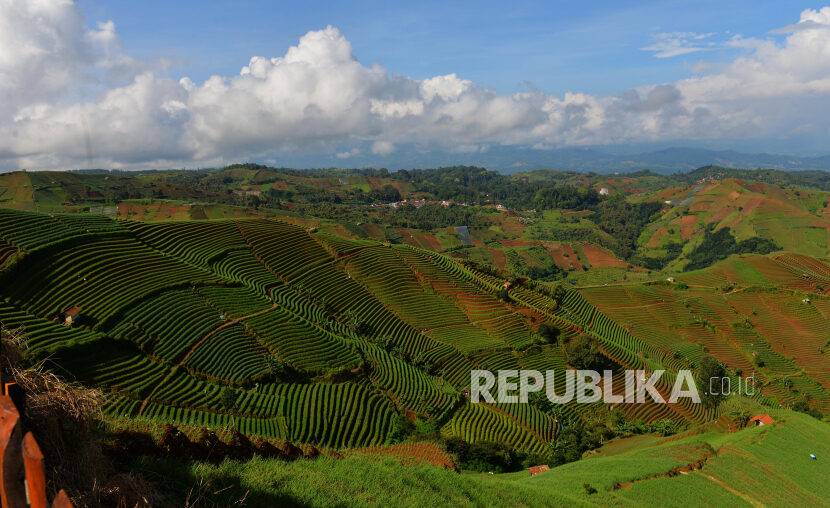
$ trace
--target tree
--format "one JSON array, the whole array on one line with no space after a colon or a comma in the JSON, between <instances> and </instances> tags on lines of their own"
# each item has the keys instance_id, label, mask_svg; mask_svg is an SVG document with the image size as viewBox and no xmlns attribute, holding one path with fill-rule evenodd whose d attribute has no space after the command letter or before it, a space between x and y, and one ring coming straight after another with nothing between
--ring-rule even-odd
<instances>
[{"instance_id":1,"label":"tree","mask_svg":"<svg viewBox=\"0 0 830 508\"><path fill-rule=\"evenodd\" d=\"M818 410L810 406L807 402L803 400L799 400L792 405L792 410L804 413L814 417L815 418L820 420L823 418L823 414Z\"/></svg>"},{"instance_id":2,"label":"tree","mask_svg":"<svg viewBox=\"0 0 830 508\"><path fill-rule=\"evenodd\" d=\"M223 407L227 409L231 409L235 407L237 397L235 391L229 387L225 387L221 394L220 402Z\"/></svg>"},{"instance_id":3,"label":"tree","mask_svg":"<svg viewBox=\"0 0 830 508\"><path fill-rule=\"evenodd\" d=\"M710 355L705 355L700 364L700 377L703 388L703 392L701 395L701 401L707 409L714 409L727 397L720 388L722 379L728 376L726 369L717 359ZM716 393L711 393L710 386L715 389Z\"/></svg>"},{"instance_id":4,"label":"tree","mask_svg":"<svg viewBox=\"0 0 830 508\"><path fill-rule=\"evenodd\" d=\"M397 188L396 188L390 184L386 184L379 189L372 190L369 195L370 199L374 201L387 202L395 202L400 201L401 197L400 193Z\"/></svg>"},{"instance_id":5,"label":"tree","mask_svg":"<svg viewBox=\"0 0 830 508\"><path fill-rule=\"evenodd\" d=\"M557 284L552 291L551 296L558 304L561 304L563 299L566 295L566 290L561 284Z\"/></svg>"},{"instance_id":6,"label":"tree","mask_svg":"<svg viewBox=\"0 0 830 508\"><path fill-rule=\"evenodd\" d=\"M558 342L560 334L560 330L554 326L548 323L543 323L539 325L538 330L537 330L539 334L543 339L545 343L551 344L555 344Z\"/></svg>"},{"instance_id":7,"label":"tree","mask_svg":"<svg viewBox=\"0 0 830 508\"><path fill-rule=\"evenodd\" d=\"M565 349L569 363L578 369L600 371L613 368L613 362L602 354L598 344L590 335L583 333L570 341L566 344Z\"/></svg>"}]
</instances>

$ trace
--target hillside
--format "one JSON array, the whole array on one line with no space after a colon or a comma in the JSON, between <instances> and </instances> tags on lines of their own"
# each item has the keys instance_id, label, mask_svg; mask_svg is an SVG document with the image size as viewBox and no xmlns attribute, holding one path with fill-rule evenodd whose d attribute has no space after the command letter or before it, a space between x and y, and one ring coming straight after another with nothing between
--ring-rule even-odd
<instances>
[{"instance_id":1,"label":"hillside","mask_svg":"<svg viewBox=\"0 0 830 508\"><path fill-rule=\"evenodd\" d=\"M114 415L221 426L233 423L241 432L334 447L384 443L395 412L409 412L440 423L444 434L472 439L498 424L513 444L540 451L553 436L546 415L524 405L505 407L469 406L461 395L472 369L534 368L542 371L566 366L563 349L542 341L535 329L543 322L553 324L566 337L585 331L595 337L618 366L647 366L675 371L699 360L701 333L691 335L678 353L665 336L659 341L614 313L617 306L635 308L641 317L647 306L670 307L675 293L652 286L591 290L566 292L560 304L531 286L512 289L507 303L495 296L504 281L445 256L411 247L344 239L275 220L142 223L88 215L48 215L3 211L0 232L4 242L23 251L2 275L4 303L0 316L7 327L25 326L30 332L30 351L81 380L107 388L113 395L109 410ZM817 295L801 328L817 350L797 355L805 362L819 362L804 374L825 384L826 357L819 353L823 302ZM628 408L631 418L711 418L700 409L666 406ZM763 257L773 275L788 274L801 291L816 291L812 285L784 262ZM70 306L81 307L83 319L70 329L54 323L63 309ZM670 329L695 328L700 310L687 312L686 319L672 309ZM364 409L356 422L331 418L353 408L341 405L345 396ZM742 310L736 297L712 295L710 291L699 296L704 302L720 298L732 314ZM773 289L771 306L797 305L798 297ZM776 374L795 374L770 346L769 369L781 365ZM747 370L748 345L733 360L724 352L728 366ZM830 269L816 260L803 259L822 283ZM827 398L812 387L813 402L826 410ZM789 397L770 388L770 397L783 400ZM724 317L727 330L735 318ZM754 293L741 290L744 301ZM320 423L300 415L320 417ZM625 304L630 297L640 305Z\"/></svg>"},{"instance_id":2,"label":"hillside","mask_svg":"<svg viewBox=\"0 0 830 508\"><path fill-rule=\"evenodd\" d=\"M575 286L646 279L648 269L670 273L707 266L726 256L700 260L700 251L706 233L729 229L725 237L745 244L734 253L762 253L784 250L822 259L827 257L828 187L825 177L815 172L786 172L767 170L743 170L709 166L684 175L662 176L646 171L617 175L582 174L569 171L543 170L506 175L469 166L409 171L327 169L303 171L242 163L217 170L129 172L14 172L0 175L0 207L52 213L86 212L139 221L190 220L256 217L273 217L355 240L371 239L436 251L495 267L507 273L548 281L565 279Z\"/></svg>"},{"instance_id":3,"label":"hillside","mask_svg":"<svg viewBox=\"0 0 830 508\"><path fill-rule=\"evenodd\" d=\"M343 468L362 469L367 479L414 475L415 491L463 488L465 498L487 504L514 490L524 505L648 502L671 503L656 486L670 481L677 488L710 493L719 502L777 503L775 493L725 471L740 457L759 471L777 464L764 448L754 458L756 437L803 451L803 433L826 433L826 424L787 408L822 416L830 411L830 266L827 262L827 192L715 175L692 186L648 173L614 177L541 171L505 177L474 168L453 168L401 175L304 173L270 168L240 167L188 175L173 171L134 175L11 172L0 179L0 324L26 335L27 361L105 393L105 425L139 459L135 466L189 482L238 478L265 506L276 498L317 505L336 502L351 489L329 490L309 499L305 483L260 484L262 475L309 475L321 482ZM613 390L622 391L624 369L665 370L656 388L666 399L681 368L694 371L701 386L706 359L716 359L734 387L751 375L754 392L729 395L718 406L690 402L618 404L471 403L469 391L471 370L553 370L558 384L567 370L600 364L614 372ZM560 465L538 477L459 474L424 467L505 472L539 464ZM775 481L798 488L804 501L812 500L809 469L792 469ZM736 431L742 417L763 412L775 414L780 426ZM202 450L211 441L241 461L219 465L200 462ZM730 251L712 252L713 238L731 238ZM539 209L503 206L498 192L516 201ZM271 458L321 457L314 461L277 463ZM588 344L594 354L587 365L578 344ZM453 179L464 180L465 191L453 191ZM587 494L581 483L590 483L599 493Z\"/></svg>"},{"instance_id":4,"label":"hillside","mask_svg":"<svg viewBox=\"0 0 830 508\"><path fill-rule=\"evenodd\" d=\"M251 505L327 506L341 504L421 505L440 506L474 505L545 506L686 506L691 500L697 506L787 506L795 502L810 506L823 506L830 495L830 487L824 479L822 461L830 457L830 427L807 416L787 411L772 412L776 425L742 430L731 434L710 430L692 435L668 438L641 436L613 442L594 456L558 467L531 478L524 472L505 475L461 474L425 466L403 466L391 460L355 458L300 461L288 464L273 460L256 460L249 462L227 462L218 466L194 464L187 468L169 461L143 465L167 476L180 491L170 494L181 500L181 494L196 478L220 482L225 478L239 478L238 483L209 500L219 505L227 505L246 495ZM597 492L588 495L585 484ZM810 454L816 455L819 460L810 460Z\"/></svg>"},{"instance_id":5,"label":"hillside","mask_svg":"<svg viewBox=\"0 0 830 508\"><path fill-rule=\"evenodd\" d=\"M671 203L671 208L651 223L641 237L642 247L646 252L653 252L671 242L685 244L684 252L689 252L707 227L717 230L728 227L737 240L759 237L774 239L783 250L793 251L810 256L823 258L828 256L827 228L829 224L828 193L809 189L785 188L763 183L727 178L726 179L700 183L688 188L673 188L657 193L654 197Z\"/></svg>"},{"instance_id":6,"label":"hillside","mask_svg":"<svg viewBox=\"0 0 830 508\"><path fill-rule=\"evenodd\" d=\"M511 292L515 304L506 304L493 295L503 282L436 254L408 247L344 240L274 220L156 223L118 222L91 216L49 216L20 212L2 212L1 236L24 252L2 275L4 303L0 315L4 325L28 329L30 354L45 359L57 369L87 383L103 387L111 394L108 410L113 416L224 427L231 425L243 433L337 448L383 443L390 434L394 413L410 412L441 425L442 434L474 440L495 431L510 444L540 452L553 437L549 416L525 405L491 407L467 404L460 392L469 382L469 370L476 368L565 368L562 349L543 344L534 330L542 320L556 324L567 335L588 329L607 342L607 347L622 364L634 362L636 350L648 348L595 312L576 292L569 292L560 308L547 296L521 287ZM63 308L74 305L82 308L82 320L69 329L54 322ZM681 417L669 406L649 409L639 417ZM33 279L49 282L38 285L25 284Z\"/></svg>"}]
</instances>

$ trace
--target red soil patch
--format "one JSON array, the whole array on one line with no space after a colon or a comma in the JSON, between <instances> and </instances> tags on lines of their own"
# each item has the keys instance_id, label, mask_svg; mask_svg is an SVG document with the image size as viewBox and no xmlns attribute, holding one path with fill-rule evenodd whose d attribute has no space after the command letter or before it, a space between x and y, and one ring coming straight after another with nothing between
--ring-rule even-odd
<instances>
[{"instance_id":1,"label":"red soil patch","mask_svg":"<svg viewBox=\"0 0 830 508\"><path fill-rule=\"evenodd\" d=\"M572 265L574 269L579 271L583 270L583 268L579 261L578 257L576 253L570 245L563 245L562 248L565 253L568 254L567 260L569 265Z\"/></svg>"},{"instance_id":2,"label":"red soil patch","mask_svg":"<svg viewBox=\"0 0 830 508\"><path fill-rule=\"evenodd\" d=\"M509 247L513 248L518 247L532 247L538 245L538 241L514 240L503 240L499 243L504 247Z\"/></svg>"},{"instance_id":3,"label":"red soil patch","mask_svg":"<svg viewBox=\"0 0 830 508\"><path fill-rule=\"evenodd\" d=\"M441 251L442 249L440 242L435 235L431 234L423 234L423 238L430 246L432 250L437 251Z\"/></svg>"},{"instance_id":4,"label":"red soil patch","mask_svg":"<svg viewBox=\"0 0 830 508\"><path fill-rule=\"evenodd\" d=\"M368 224L364 226L364 229L369 236L376 238L384 238L383 232L377 225L373 224Z\"/></svg>"},{"instance_id":5,"label":"red soil patch","mask_svg":"<svg viewBox=\"0 0 830 508\"><path fill-rule=\"evenodd\" d=\"M496 267L500 269L505 269L506 261L506 256L504 252L498 249L488 248L490 254Z\"/></svg>"},{"instance_id":6,"label":"red soil patch","mask_svg":"<svg viewBox=\"0 0 830 508\"><path fill-rule=\"evenodd\" d=\"M722 221L728 217L734 210L730 207L722 207L716 211L706 222L706 224L713 223L718 223Z\"/></svg>"},{"instance_id":7,"label":"red soil patch","mask_svg":"<svg viewBox=\"0 0 830 508\"><path fill-rule=\"evenodd\" d=\"M663 236L667 236L669 233L667 228L664 226L657 229L652 236L649 241L646 245L646 247L651 248L658 248L662 244L661 240Z\"/></svg>"},{"instance_id":8,"label":"red soil patch","mask_svg":"<svg viewBox=\"0 0 830 508\"><path fill-rule=\"evenodd\" d=\"M333 228L333 233L339 236L341 236L347 238L354 238L354 235L352 234L341 225L338 225Z\"/></svg>"},{"instance_id":9,"label":"red soil patch","mask_svg":"<svg viewBox=\"0 0 830 508\"><path fill-rule=\"evenodd\" d=\"M440 243L434 235L428 234L424 234L423 232L416 230L409 230L400 228L398 231L410 245L428 250L441 251L442 249Z\"/></svg>"},{"instance_id":10,"label":"red soil patch","mask_svg":"<svg viewBox=\"0 0 830 508\"><path fill-rule=\"evenodd\" d=\"M764 199L764 196L752 196L743 207L742 212L744 216L748 216L750 214L761 204Z\"/></svg>"},{"instance_id":11,"label":"red soil patch","mask_svg":"<svg viewBox=\"0 0 830 508\"><path fill-rule=\"evenodd\" d=\"M343 456L364 456L384 458L394 458L400 460L403 465L430 465L436 467L455 470L456 466L452 459L452 457L434 443L404 443L395 445L370 447L344 451Z\"/></svg>"},{"instance_id":12,"label":"red soil patch","mask_svg":"<svg viewBox=\"0 0 830 508\"><path fill-rule=\"evenodd\" d=\"M627 267L628 263L615 257L613 254L599 247L589 244L583 244L582 247L590 265L595 268Z\"/></svg>"},{"instance_id":13,"label":"red soil patch","mask_svg":"<svg viewBox=\"0 0 830 508\"><path fill-rule=\"evenodd\" d=\"M507 235L515 237L522 237L525 227L522 223L519 222L517 218L511 215L506 214L502 214L501 225L502 229Z\"/></svg>"},{"instance_id":14,"label":"red soil patch","mask_svg":"<svg viewBox=\"0 0 830 508\"><path fill-rule=\"evenodd\" d=\"M821 221L815 221L811 223L811 226L822 228L826 228L826 229L830 228L830 223Z\"/></svg>"},{"instance_id":15,"label":"red soil patch","mask_svg":"<svg viewBox=\"0 0 830 508\"><path fill-rule=\"evenodd\" d=\"M569 260L563 256L564 251L561 244L546 244L544 247L554 261L560 268L564 269L568 269L570 264Z\"/></svg>"},{"instance_id":16,"label":"red soil patch","mask_svg":"<svg viewBox=\"0 0 830 508\"><path fill-rule=\"evenodd\" d=\"M681 238L685 240L690 238L695 225L697 223L698 217L697 215L686 215L681 217Z\"/></svg>"},{"instance_id":17,"label":"red soil patch","mask_svg":"<svg viewBox=\"0 0 830 508\"><path fill-rule=\"evenodd\" d=\"M374 177L366 177L365 179L367 184L369 185L371 189L380 189L385 184L390 182L382 178Z\"/></svg>"}]
</instances>

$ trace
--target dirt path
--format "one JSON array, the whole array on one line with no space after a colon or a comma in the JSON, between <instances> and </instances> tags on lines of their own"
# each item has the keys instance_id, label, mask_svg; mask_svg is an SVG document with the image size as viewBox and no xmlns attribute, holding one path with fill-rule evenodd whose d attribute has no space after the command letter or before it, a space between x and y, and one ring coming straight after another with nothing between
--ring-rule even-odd
<instances>
[{"instance_id":1,"label":"dirt path","mask_svg":"<svg viewBox=\"0 0 830 508\"><path fill-rule=\"evenodd\" d=\"M699 474L708 479L718 484L730 492L740 497L750 504L756 507L764 507L765 505L744 493L735 489L727 484L723 481L719 479L700 471L698 471Z\"/></svg>"}]
</instances>

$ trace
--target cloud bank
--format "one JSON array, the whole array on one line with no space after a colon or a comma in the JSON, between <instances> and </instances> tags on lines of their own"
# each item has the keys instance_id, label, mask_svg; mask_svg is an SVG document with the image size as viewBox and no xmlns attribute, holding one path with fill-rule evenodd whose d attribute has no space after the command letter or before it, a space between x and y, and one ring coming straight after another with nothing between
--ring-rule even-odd
<instances>
[{"instance_id":1,"label":"cloud bank","mask_svg":"<svg viewBox=\"0 0 830 508\"><path fill-rule=\"evenodd\" d=\"M731 62L719 65L697 62L694 77L671 83L655 84L604 97L573 91L557 97L538 90L503 95L452 74L420 80L397 74L378 64L364 65L354 56L350 42L335 26L309 32L279 57L253 56L236 76L213 76L199 84L186 77L176 81L164 71L129 57L111 20L90 29L80 8L70 0L0 0L0 168L149 167L214 164L232 160L277 158L286 153L318 153L344 159L366 152L381 158L393 153L403 144L459 152L481 151L489 145L518 145L538 148L694 139L742 139L775 136L827 136L830 119L830 7L803 11L798 22L777 30L779 39L733 38L726 43L741 54ZM678 33L661 35L650 49L662 58L706 49L708 34Z\"/></svg>"}]
</instances>

